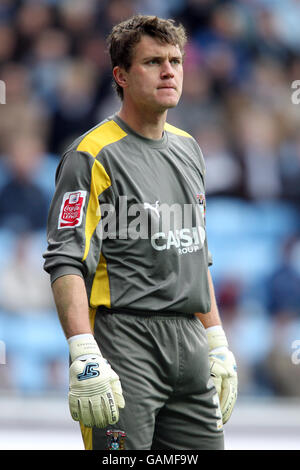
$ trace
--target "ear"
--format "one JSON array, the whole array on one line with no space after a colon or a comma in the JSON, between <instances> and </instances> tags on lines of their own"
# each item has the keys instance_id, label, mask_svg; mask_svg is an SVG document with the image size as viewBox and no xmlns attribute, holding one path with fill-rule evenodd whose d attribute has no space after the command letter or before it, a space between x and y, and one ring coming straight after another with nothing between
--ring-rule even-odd
<instances>
[{"instance_id":1,"label":"ear","mask_svg":"<svg viewBox=\"0 0 300 470\"><path fill-rule=\"evenodd\" d=\"M114 79L119 86L123 88L126 88L128 84L127 81L127 74L125 70L119 66L115 66L113 69L113 75Z\"/></svg>"}]
</instances>

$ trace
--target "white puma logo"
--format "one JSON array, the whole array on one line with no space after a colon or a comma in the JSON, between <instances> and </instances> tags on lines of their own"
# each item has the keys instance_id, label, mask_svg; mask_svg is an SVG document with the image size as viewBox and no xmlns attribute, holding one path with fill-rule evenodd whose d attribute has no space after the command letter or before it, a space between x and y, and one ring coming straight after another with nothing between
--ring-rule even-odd
<instances>
[{"instance_id":1,"label":"white puma logo","mask_svg":"<svg viewBox=\"0 0 300 470\"><path fill-rule=\"evenodd\" d=\"M159 210L159 205L160 205L159 201L157 201L153 204L146 202L144 204L144 209L146 209L153 210L158 217L159 218L160 218L160 214L158 208Z\"/></svg>"}]
</instances>

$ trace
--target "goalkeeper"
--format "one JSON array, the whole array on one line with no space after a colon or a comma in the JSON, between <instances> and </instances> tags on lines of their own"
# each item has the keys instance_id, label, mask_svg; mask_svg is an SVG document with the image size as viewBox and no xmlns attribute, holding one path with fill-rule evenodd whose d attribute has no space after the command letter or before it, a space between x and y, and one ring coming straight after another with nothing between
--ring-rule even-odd
<instances>
[{"instance_id":1,"label":"goalkeeper","mask_svg":"<svg viewBox=\"0 0 300 470\"><path fill-rule=\"evenodd\" d=\"M184 50L186 35L184 28L170 20L138 15L114 27L108 41L115 87L121 101L120 111L106 119L72 143L61 158L56 177L56 189L49 213L48 226L48 247L45 253L45 269L50 275L58 314L69 345L71 362L70 367L69 408L74 420L79 421L86 449L100 450L120 448L128 450L165 449L224 449L223 426L231 415L237 396L237 376L234 356L229 349L218 311L209 265L213 264L206 239L205 204L205 166L202 153L196 141L190 134L167 123L167 111L177 105L182 91ZM166 208L174 208L171 218Z\"/></svg>"}]
</instances>

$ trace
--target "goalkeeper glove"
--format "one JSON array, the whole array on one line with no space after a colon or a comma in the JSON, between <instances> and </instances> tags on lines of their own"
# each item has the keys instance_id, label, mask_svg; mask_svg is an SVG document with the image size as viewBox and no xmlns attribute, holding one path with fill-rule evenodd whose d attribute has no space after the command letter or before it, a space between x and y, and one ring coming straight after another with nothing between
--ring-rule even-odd
<instances>
[{"instance_id":1,"label":"goalkeeper glove","mask_svg":"<svg viewBox=\"0 0 300 470\"><path fill-rule=\"evenodd\" d=\"M68 395L70 412L73 419L81 422L88 427L97 426L95 427L103 428L110 424L114 424L118 422L119 418L119 408L124 408L125 404L119 377L113 370L105 358L104 359L92 334L83 334L74 336L68 339L71 360L71 364L69 372L70 385Z\"/></svg>"},{"instance_id":2,"label":"goalkeeper glove","mask_svg":"<svg viewBox=\"0 0 300 470\"><path fill-rule=\"evenodd\" d=\"M206 329L209 348L209 352L210 372L214 382L219 398L222 415L223 425L227 422L231 415L237 398L237 393L238 383L236 362L233 353L228 348L228 343L222 326L218 325Z\"/></svg>"}]
</instances>

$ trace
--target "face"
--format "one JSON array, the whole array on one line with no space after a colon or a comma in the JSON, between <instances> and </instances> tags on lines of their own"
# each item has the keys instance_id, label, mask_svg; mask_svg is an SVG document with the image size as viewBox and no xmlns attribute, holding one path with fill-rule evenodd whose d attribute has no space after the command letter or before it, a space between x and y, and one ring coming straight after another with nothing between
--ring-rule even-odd
<instances>
[{"instance_id":1,"label":"face","mask_svg":"<svg viewBox=\"0 0 300 470\"><path fill-rule=\"evenodd\" d=\"M124 103L126 99L136 106L158 112L162 112L177 105L182 92L183 73L182 56L179 47L169 44L162 44L150 36L143 36L135 48L131 66L128 72L120 69L123 80L122 84L124 93Z\"/></svg>"}]
</instances>

